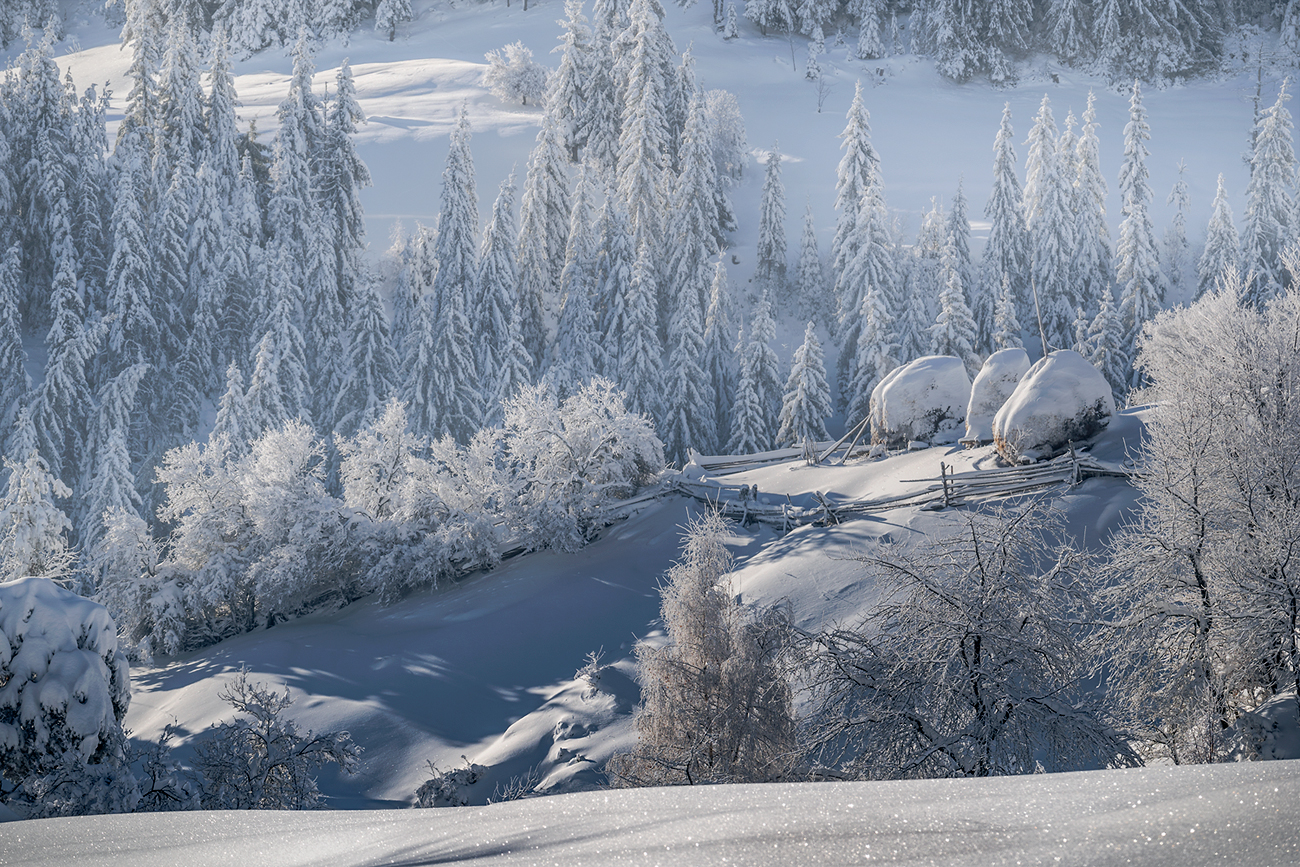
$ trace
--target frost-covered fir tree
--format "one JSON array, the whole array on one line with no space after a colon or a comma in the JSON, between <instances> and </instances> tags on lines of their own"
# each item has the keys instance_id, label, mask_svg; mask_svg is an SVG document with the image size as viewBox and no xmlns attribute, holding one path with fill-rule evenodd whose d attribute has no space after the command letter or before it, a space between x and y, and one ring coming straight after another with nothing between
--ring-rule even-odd
<instances>
[{"instance_id":1,"label":"frost-covered fir tree","mask_svg":"<svg viewBox=\"0 0 1300 867\"><path fill-rule=\"evenodd\" d=\"M1133 364L1124 351L1124 337L1120 317L1108 292L1101 300L1101 306L1089 329L1090 352L1087 357L1111 385L1117 406L1125 406Z\"/></svg>"},{"instance_id":2,"label":"frost-covered fir tree","mask_svg":"<svg viewBox=\"0 0 1300 867\"><path fill-rule=\"evenodd\" d=\"M394 393L399 382L398 358L391 343L386 313L376 287L369 281L357 287L356 297L357 305L351 312L348 337L347 377L335 398L332 410L336 430L346 437L360 427L375 418Z\"/></svg>"},{"instance_id":3,"label":"frost-covered fir tree","mask_svg":"<svg viewBox=\"0 0 1300 867\"><path fill-rule=\"evenodd\" d=\"M665 272L674 291L667 301L674 306L680 297L680 292L689 287L696 295L695 305L701 312L707 302L710 260L718 248L716 240L720 234L714 202L718 184L712 157L702 95L697 92L692 96L683 136L679 149L681 169L669 199L669 209L664 238L667 268ZM669 322L676 314L671 308L668 313Z\"/></svg>"},{"instance_id":4,"label":"frost-covered fir tree","mask_svg":"<svg viewBox=\"0 0 1300 867\"><path fill-rule=\"evenodd\" d=\"M418 304L407 340L402 365L405 377L401 389L401 400L407 407L411 429L417 436L428 438L436 434L440 421L438 413L441 398L435 392L441 382L435 370L437 363L436 343L438 326L430 296L424 295Z\"/></svg>"},{"instance_id":5,"label":"frost-covered fir tree","mask_svg":"<svg viewBox=\"0 0 1300 867\"><path fill-rule=\"evenodd\" d=\"M70 520L55 502L55 498L70 498L73 492L52 473L48 465L36 450L30 450L25 456L4 459L9 478L0 503L0 585L33 575L57 581L69 580L76 567L76 555L70 548L68 535L73 528Z\"/></svg>"},{"instance_id":6,"label":"frost-covered fir tree","mask_svg":"<svg viewBox=\"0 0 1300 867\"><path fill-rule=\"evenodd\" d=\"M950 238L944 249L940 273L941 290L940 297L940 309L935 322L930 328L930 354L952 356L962 359L966 366L968 374L973 378L979 371L983 361L973 349L976 336L976 325L965 298L954 244Z\"/></svg>"},{"instance_id":7,"label":"frost-covered fir tree","mask_svg":"<svg viewBox=\"0 0 1300 867\"><path fill-rule=\"evenodd\" d=\"M22 401L32 386L25 368L26 353L23 348L18 299L20 288L21 248L16 244L9 248L0 263L0 452L15 425Z\"/></svg>"},{"instance_id":8,"label":"frost-covered fir tree","mask_svg":"<svg viewBox=\"0 0 1300 867\"><path fill-rule=\"evenodd\" d=\"M403 23L412 19L413 13L409 0L378 0L375 9L375 31L386 36L389 41L394 41L399 26Z\"/></svg>"},{"instance_id":9,"label":"frost-covered fir tree","mask_svg":"<svg viewBox=\"0 0 1300 867\"><path fill-rule=\"evenodd\" d=\"M604 15L598 2L593 9L593 31L590 47L589 64L583 90L584 101L583 110L577 124L578 136L585 144L584 158L598 165L606 172L612 172L617 168L619 138L623 98L615 75L612 42L626 24L614 22L618 15Z\"/></svg>"},{"instance_id":10,"label":"frost-covered fir tree","mask_svg":"<svg viewBox=\"0 0 1300 867\"><path fill-rule=\"evenodd\" d=\"M855 53L860 59L874 59L882 57L887 53L882 31L886 6L884 0L859 0L851 5L853 14L857 17L859 27Z\"/></svg>"},{"instance_id":11,"label":"frost-covered fir tree","mask_svg":"<svg viewBox=\"0 0 1300 867\"><path fill-rule=\"evenodd\" d=\"M899 349L894 328L894 321L882 292L875 287L869 287L864 297L861 311L862 325L855 350L854 377L851 384L851 394L847 401L848 410L846 420L848 425L854 425L866 417L870 410L870 397L877 384L896 367Z\"/></svg>"},{"instance_id":12,"label":"frost-covered fir tree","mask_svg":"<svg viewBox=\"0 0 1300 867\"><path fill-rule=\"evenodd\" d=\"M850 297L863 298L870 287L879 287L896 322L904 319L903 312L909 304L919 305L914 330L922 355L927 341L924 330L933 322L928 302L930 294L908 290L905 296L895 257L895 244L890 230L882 185L877 174L875 183L868 189L855 223L855 236L852 244L857 250L840 278ZM857 358L852 353L842 352L837 371L842 400L847 398L855 373L852 367ZM862 322L856 317L850 316L843 323L841 338L843 346L856 346Z\"/></svg>"},{"instance_id":13,"label":"frost-covered fir tree","mask_svg":"<svg viewBox=\"0 0 1300 867\"><path fill-rule=\"evenodd\" d=\"M828 294L816 233L812 208L810 201L806 206L800 243L800 250L796 278L800 310L807 316L832 328L836 325L833 299Z\"/></svg>"},{"instance_id":14,"label":"frost-covered fir tree","mask_svg":"<svg viewBox=\"0 0 1300 867\"><path fill-rule=\"evenodd\" d=\"M599 219L600 227L599 291L596 308L605 356L602 360L603 372L607 378L617 381L619 374L619 358L624 335L628 328L628 302L632 277L636 262L636 254L625 212L611 185L607 188Z\"/></svg>"},{"instance_id":15,"label":"frost-covered fir tree","mask_svg":"<svg viewBox=\"0 0 1300 867\"><path fill-rule=\"evenodd\" d=\"M770 30L782 33L792 33L796 30L795 0L745 0L744 16L758 26L765 37Z\"/></svg>"},{"instance_id":16,"label":"frost-covered fir tree","mask_svg":"<svg viewBox=\"0 0 1300 867\"><path fill-rule=\"evenodd\" d=\"M995 326L993 336L993 351L1010 348L1023 348L1021 333L1022 329L1016 315L1016 300L1010 286L1010 277L1004 274L1003 284L995 306Z\"/></svg>"},{"instance_id":17,"label":"frost-covered fir tree","mask_svg":"<svg viewBox=\"0 0 1300 867\"><path fill-rule=\"evenodd\" d=\"M517 397L523 389L532 385L533 379L532 358L522 341L519 307L517 303L511 310L508 325L507 339L500 354L498 366L484 385L492 387L490 393L485 390L486 405L484 423L489 426L501 425L506 404Z\"/></svg>"},{"instance_id":18,"label":"frost-covered fir tree","mask_svg":"<svg viewBox=\"0 0 1300 867\"><path fill-rule=\"evenodd\" d=\"M1296 164L1293 141L1293 125L1290 113L1285 104L1290 98L1287 92L1288 81L1284 81L1274 105L1266 110L1251 160L1251 177L1247 188L1242 237L1242 266L1250 281L1246 289L1248 301L1265 301L1279 292L1284 283L1281 255L1294 235L1294 176Z\"/></svg>"},{"instance_id":19,"label":"frost-covered fir tree","mask_svg":"<svg viewBox=\"0 0 1300 867\"><path fill-rule=\"evenodd\" d=\"M165 189L177 167L182 165L197 166L204 146L203 97L199 73L198 47L189 28L184 25L179 16L173 16L167 30L166 45L159 74L158 109L153 166L152 170L157 191Z\"/></svg>"},{"instance_id":20,"label":"frost-covered fir tree","mask_svg":"<svg viewBox=\"0 0 1300 867\"><path fill-rule=\"evenodd\" d=\"M1076 315L1073 325L1073 342L1069 348L1083 357L1088 358L1091 353L1091 341L1089 335L1089 330L1091 323L1081 305L1076 311Z\"/></svg>"},{"instance_id":21,"label":"frost-covered fir tree","mask_svg":"<svg viewBox=\"0 0 1300 867\"><path fill-rule=\"evenodd\" d=\"M689 448L705 454L714 453L717 447L718 431L711 377L705 366L705 325L698 288L690 283L677 286L668 331L668 362L664 377L666 395L663 425L659 428L667 457L685 465Z\"/></svg>"},{"instance_id":22,"label":"frost-covered fir tree","mask_svg":"<svg viewBox=\"0 0 1300 867\"><path fill-rule=\"evenodd\" d=\"M1094 57L1095 45L1093 38L1094 29L1092 19L1094 4L1085 0L1050 0L1047 10L1048 43L1052 51L1063 60L1074 65Z\"/></svg>"},{"instance_id":23,"label":"frost-covered fir tree","mask_svg":"<svg viewBox=\"0 0 1300 867\"><path fill-rule=\"evenodd\" d=\"M594 301L596 288L598 257L597 242L594 230L594 180L590 178L591 166L583 165L573 195L570 229L560 287L563 299L558 321L556 340L552 346L543 380L557 397L562 399L576 393L595 376L599 367L600 347L597 340Z\"/></svg>"},{"instance_id":24,"label":"frost-covered fir tree","mask_svg":"<svg viewBox=\"0 0 1300 867\"><path fill-rule=\"evenodd\" d=\"M717 434L716 445L719 449L723 447L731 429L730 414L734 401L736 384L736 362L734 348L734 329L731 291L724 264L720 257L714 267L704 325L704 339L701 365L709 382L714 401L713 414Z\"/></svg>"},{"instance_id":25,"label":"frost-covered fir tree","mask_svg":"<svg viewBox=\"0 0 1300 867\"><path fill-rule=\"evenodd\" d=\"M433 413L437 421L431 436L439 437L447 435L465 444L483 424L483 397L480 391L468 319L465 310L465 294L459 287L452 285L439 304L439 319L434 341L433 381L430 391L435 400Z\"/></svg>"},{"instance_id":26,"label":"frost-covered fir tree","mask_svg":"<svg viewBox=\"0 0 1300 867\"><path fill-rule=\"evenodd\" d=\"M991 311L995 299L983 295L983 287L979 281L970 250L970 227L968 205L964 192L964 177L959 179L958 189L954 195L944 228L944 236L952 240L958 273L962 281L963 289L969 299L971 311L977 326L975 349L981 355L989 354L985 344L988 338L988 332L981 332L979 316L975 313L977 307L986 307Z\"/></svg>"},{"instance_id":27,"label":"frost-covered fir tree","mask_svg":"<svg viewBox=\"0 0 1300 867\"><path fill-rule=\"evenodd\" d=\"M1144 324L1160 310L1165 296L1165 288L1148 207L1152 195L1145 162L1148 152L1144 143L1151 137L1139 86L1135 81L1131 92L1130 119L1124 128L1125 155L1119 178L1123 219L1120 225L1116 254L1117 262L1117 282L1121 289L1119 312L1124 334L1123 355L1133 359Z\"/></svg>"},{"instance_id":28,"label":"frost-covered fir tree","mask_svg":"<svg viewBox=\"0 0 1300 867\"><path fill-rule=\"evenodd\" d=\"M825 53L824 38L820 25L816 25L812 32L806 59L804 76L806 80L816 82L821 80L822 74L819 58Z\"/></svg>"},{"instance_id":29,"label":"frost-covered fir tree","mask_svg":"<svg viewBox=\"0 0 1300 867\"><path fill-rule=\"evenodd\" d=\"M615 347L617 358L610 360L617 372L617 384L624 390L628 409L660 420L663 407L663 392L662 347L658 335L655 297L658 292L652 255L648 244L641 244L628 286L622 319L624 324Z\"/></svg>"},{"instance_id":30,"label":"frost-covered fir tree","mask_svg":"<svg viewBox=\"0 0 1300 867\"><path fill-rule=\"evenodd\" d=\"M560 22L563 29L559 45L553 51L560 52L561 58L558 67L549 77L545 109L552 117L572 161L576 163L580 150L586 142L582 122L585 118L586 86L592 75L592 32L581 12L582 0L566 0L565 7L566 19Z\"/></svg>"},{"instance_id":31,"label":"frost-covered fir tree","mask_svg":"<svg viewBox=\"0 0 1300 867\"><path fill-rule=\"evenodd\" d=\"M1069 266L1070 256L1074 248L1072 202L1073 172L1064 171L1059 159L1058 138L1049 100L1045 94L1029 137L1024 194L1025 222L1031 245L1031 281L1037 295L1038 311L1050 347L1061 348L1071 345L1071 322L1077 305Z\"/></svg>"},{"instance_id":32,"label":"frost-covered fir tree","mask_svg":"<svg viewBox=\"0 0 1300 867\"><path fill-rule=\"evenodd\" d=\"M994 178L992 192L983 212L990 224L989 235L982 255L983 279L987 293L1000 294L1005 274L1015 301L1017 318L1024 319L1026 312L1032 314L1029 280L1031 257L1029 235L1024 222L1025 211L1021 186L1016 170L1016 156L1013 145L1010 104L1005 103L1000 128L994 143Z\"/></svg>"},{"instance_id":33,"label":"frost-covered fir tree","mask_svg":"<svg viewBox=\"0 0 1300 867\"><path fill-rule=\"evenodd\" d=\"M474 282L477 276L478 243L475 237L479 219L473 161L470 149L470 129L467 104L462 103L456 128L452 132L447 160L442 177L441 207L436 248L438 268L433 285L433 292L440 311L451 293L458 292L464 297L476 297Z\"/></svg>"},{"instance_id":34,"label":"frost-covered fir tree","mask_svg":"<svg viewBox=\"0 0 1300 867\"><path fill-rule=\"evenodd\" d=\"M567 158L560 135L549 116L543 114L542 125L529 158L521 202L520 230L517 248L518 288L523 342L535 360L534 368L544 359L546 298L555 294L560 281L569 226L570 208L568 189Z\"/></svg>"},{"instance_id":35,"label":"frost-covered fir tree","mask_svg":"<svg viewBox=\"0 0 1300 867\"><path fill-rule=\"evenodd\" d=\"M738 38L738 16L735 7L734 0L727 3L726 17L723 29L723 38L727 40Z\"/></svg>"},{"instance_id":36,"label":"frost-covered fir tree","mask_svg":"<svg viewBox=\"0 0 1300 867\"><path fill-rule=\"evenodd\" d=\"M752 454L768 450L771 446L769 433L764 426L764 416L748 352L742 352L733 405L730 409L731 435L726 447L728 453L737 455ZM744 335L742 331L741 338L743 343Z\"/></svg>"},{"instance_id":37,"label":"frost-covered fir tree","mask_svg":"<svg viewBox=\"0 0 1300 867\"><path fill-rule=\"evenodd\" d=\"M1186 180L1186 160L1180 160L1178 177L1165 203L1174 206L1175 212L1164 235L1163 261L1165 266L1166 283L1173 299L1185 300L1192 273L1192 263L1186 228L1186 212L1190 205L1190 197Z\"/></svg>"},{"instance_id":38,"label":"frost-covered fir tree","mask_svg":"<svg viewBox=\"0 0 1300 867\"><path fill-rule=\"evenodd\" d=\"M775 325L772 319L770 301L763 296L756 305L751 316L748 339L744 342L736 400L732 412L732 438L728 448L734 453L745 453L771 449L777 426L782 390L778 372L779 362L770 342L775 338Z\"/></svg>"},{"instance_id":39,"label":"frost-covered fir tree","mask_svg":"<svg viewBox=\"0 0 1300 867\"><path fill-rule=\"evenodd\" d=\"M335 258L334 269L337 282L339 302L346 316L351 316L367 277L363 260L367 245L361 191L372 183L369 170L357 153L354 140L358 124L366 124L366 117L358 102L351 68L346 59L341 65L335 79L335 92L325 112L325 129L319 183L323 220L331 226ZM472 214L477 221L477 208Z\"/></svg>"},{"instance_id":40,"label":"frost-covered fir tree","mask_svg":"<svg viewBox=\"0 0 1300 867\"><path fill-rule=\"evenodd\" d=\"M1240 244L1225 186L1224 178L1221 173L1218 178L1217 189L1208 226L1205 246L1197 266L1196 298L1200 298L1215 288L1228 272L1237 272L1240 264Z\"/></svg>"},{"instance_id":41,"label":"frost-covered fir tree","mask_svg":"<svg viewBox=\"0 0 1300 867\"><path fill-rule=\"evenodd\" d=\"M70 476L76 469L84 447L88 413L93 403L93 393L89 384L89 365L95 356L102 334L102 324L84 322L84 307L78 288L70 239L66 239L59 254L51 291L55 318L46 336L48 355L44 378L33 394L30 403L32 420L42 456L56 477Z\"/></svg>"},{"instance_id":42,"label":"frost-covered fir tree","mask_svg":"<svg viewBox=\"0 0 1300 867\"><path fill-rule=\"evenodd\" d=\"M781 157L778 144L774 144L766 160L766 168L760 203L759 231L756 249L756 266L755 279L780 286L784 281L787 264L787 248L785 232L785 192L780 169Z\"/></svg>"},{"instance_id":43,"label":"frost-covered fir tree","mask_svg":"<svg viewBox=\"0 0 1300 867\"><path fill-rule=\"evenodd\" d=\"M100 389L93 426L87 439L89 447L83 458L82 483L75 514L79 545L87 551L95 548L105 533L105 515L114 511L140 516L144 504L138 492L128 447L132 414L141 381L147 374L148 364L139 362L125 369Z\"/></svg>"},{"instance_id":44,"label":"frost-covered fir tree","mask_svg":"<svg viewBox=\"0 0 1300 867\"><path fill-rule=\"evenodd\" d=\"M218 403L218 409L213 430L209 437L209 442L214 442L219 438L226 442L232 454L239 455L245 454L256 434L250 414L244 389L244 379L242 371L236 362L232 361L228 366L226 372L226 388Z\"/></svg>"},{"instance_id":45,"label":"frost-covered fir tree","mask_svg":"<svg viewBox=\"0 0 1300 867\"><path fill-rule=\"evenodd\" d=\"M1087 311L1092 312L1099 308L1101 300L1110 294L1113 255L1111 250L1109 230L1106 220L1107 183L1100 169L1098 126L1094 95L1090 90L1086 109L1082 116L1083 125L1075 151L1074 206L1074 247L1071 268L1078 298Z\"/></svg>"},{"instance_id":46,"label":"frost-covered fir tree","mask_svg":"<svg viewBox=\"0 0 1300 867\"><path fill-rule=\"evenodd\" d=\"M825 424L826 420L833 413L821 346L816 336L814 323L809 321L806 326L803 344L796 350L782 401L776 445L799 446L808 440L817 442L829 439Z\"/></svg>"},{"instance_id":47,"label":"frost-covered fir tree","mask_svg":"<svg viewBox=\"0 0 1300 867\"><path fill-rule=\"evenodd\" d=\"M843 154L837 168L835 207L838 213L836 229L829 253L831 271L835 277L835 290L841 327L855 316L861 301L860 293L851 283L846 273L857 252L858 243L863 236L857 230L857 220L869 190L879 182L879 157L870 141L870 118L863 101L862 83L858 81L848 114L846 127L840 135Z\"/></svg>"},{"instance_id":48,"label":"frost-covered fir tree","mask_svg":"<svg viewBox=\"0 0 1300 867\"><path fill-rule=\"evenodd\" d=\"M153 315L152 285L154 276L153 261L147 236L149 231L139 200L140 195L146 192L140 184L144 176L136 150L139 136L132 135L119 146L120 163L112 221L113 247L107 278L108 351L121 360L106 375L116 374L116 367L146 358L152 360L159 341L158 325Z\"/></svg>"},{"instance_id":49,"label":"frost-covered fir tree","mask_svg":"<svg viewBox=\"0 0 1300 867\"><path fill-rule=\"evenodd\" d=\"M515 177L513 171L501 184L481 241L474 295L469 306L470 327L477 353L477 366L480 382L485 384L493 382L507 344L507 333L512 312L516 304L517 269L514 253L514 240L517 234L514 225Z\"/></svg>"},{"instance_id":50,"label":"frost-covered fir tree","mask_svg":"<svg viewBox=\"0 0 1300 867\"><path fill-rule=\"evenodd\" d=\"M297 419L310 423L312 390L307 366L305 342L293 312L293 292L288 284L289 268L283 260L285 255L282 249L276 261L272 261L269 275L271 296L274 300L256 356L255 365L248 392L248 405L255 435L281 427L286 421Z\"/></svg>"}]
</instances>

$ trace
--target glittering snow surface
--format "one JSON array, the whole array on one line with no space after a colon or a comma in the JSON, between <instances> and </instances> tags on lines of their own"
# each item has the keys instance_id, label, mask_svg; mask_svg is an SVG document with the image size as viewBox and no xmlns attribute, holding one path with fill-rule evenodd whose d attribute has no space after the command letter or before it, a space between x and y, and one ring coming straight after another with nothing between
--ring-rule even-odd
<instances>
[{"instance_id":1,"label":"glittering snow surface","mask_svg":"<svg viewBox=\"0 0 1300 867\"><path fill-rule=\"evenodd\" d=\"M460 861L486 865L771 865L872 863L946 865L1078 864L1101 865L1285 865L1300 862L1300 836L1295 827L1295 805L1300 799L1300 761L1073 773L970 781L746 785L580 793L463 809L296 813L206 813L43 820L6 825L0 835L0 862L9 865L173 867L179 865L431 865Z\"/></svg>"}]
</instances>

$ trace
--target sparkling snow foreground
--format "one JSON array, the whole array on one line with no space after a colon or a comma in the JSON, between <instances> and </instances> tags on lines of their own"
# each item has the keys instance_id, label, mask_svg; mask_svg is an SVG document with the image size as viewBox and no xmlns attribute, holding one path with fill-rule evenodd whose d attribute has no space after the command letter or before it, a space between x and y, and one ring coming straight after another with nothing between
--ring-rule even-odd
<instances>
[{"instance_id":1,"label":"sparkling snow foreground","mask_svg":"<svg viewBox=\"0 0 1300 867\"><path fill-rule=\"evenodd\" d=\"M130 864L136 867L269 863L291 865L567 864L777 865L850 863L1170 865L1248 864L1262 867L1300 862L1300 835L1294 823L1294 806L1300 798L1300 761L1089 772L969 781L745 785L590 792L459 809L347 812L240 812L109 816L11 823L0 829L0 864L75 867Z\"/></svg>"}]
</instances>

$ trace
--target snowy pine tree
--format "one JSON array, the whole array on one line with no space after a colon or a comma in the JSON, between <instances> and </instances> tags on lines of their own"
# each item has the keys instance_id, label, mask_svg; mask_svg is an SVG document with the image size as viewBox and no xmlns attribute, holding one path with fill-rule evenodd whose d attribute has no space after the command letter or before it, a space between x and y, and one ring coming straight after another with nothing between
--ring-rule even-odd
<instances>
[{"instance_id":1,"label":"snowy pine tree","mask_svg":"<svg viewBox=\"0 0 1300 867\"><path fill-rule=\"evenodd\" d=\"M766 160L766 168L760 203L759 231L756 249L756 267L755 278L761 282L778 286L783 285L787 264L787 248L785 230L785 192L780 170L781 157L778 145L774 144Z\"/></svg>"},{"instance_id":2,"label":"snowy pine tree","mask_svg":"<svg viewBox=\"0 0 1300 867\"><path fill-rule=\"evenodd\" d=\"M1148 152L1143 142L1151 136L1142 104L1139 85L1135 82L1132 89L1130 103L1130 119L1124 130L1125 154L1119 177L1123 219L1120 226L1117 250L1117 283L1121 286L1120 314L1124 337L1122 348L1124 357L1133 358L1144 324L1162 308L1165 292L1148 206L1152 196L1145 161Z\"/></svg>"},{"instance_id":3,"label":"snowy pine tree","mask_svg":"<svg viewBox=\"0 0 1300 867\"><path fill-rule=\"evenodd\" d=\"M548 298L557 291L563 266L569 226L570 208L568 191L567 158L559 133L548 115L543 115L542 125L529 158L521 204L521 218L516 260L519 274L518 292L523 340L537 367L543 359L546 340L545 312Z\"/></svg>"},{"instance_id":4,"label":"snowy pine tree","mask_svg":"<svg viewBox=\"0 0 1300 867\"><path fill-rule=\"evenodd\" d=\"M1061 348L1071 345L1071 324L1077 303L1069 267L1070 255L1074 248L1074 219L1071 212L1073 173L1064 171L1059 160L1058 139L1048 97L1044 96L1028 141L1024 195L1025 221L1031 244L1031 282L1037 296L1038 310L1050 347Z\"/></svg>"},{"instance_id":5,"label":"snowy pine tree","mask_svg":"<svg viewBox=\"0 0 1300 867\"><path fill-rule=\"evenodd\" d=\"M975 322L965 298L954 244L950 238L944 249L940 273L940 280L943 287L940 294L940 310L934 324L930 329L930 354L959 357L965 364L968 374L973 378L979 371L983 361L973 349L976 336Z\"/></svg>"},{"instance_id":6,"label":"snowy pine tree","mask_svg":"<svg viewBox=\"0 0 1300 867\"><path fill-rule=\"evenodd\" d=\"M1213 289L1230 272L1237 273L1240 264L1239 239L1234 223L1232 210L1227 196L1223 175L1220 173L1210 221L1208 225L1205 246L1197 267L1197 278L1196 298L1200 298Z\"/></svg>"},{"instance_id":7,"label":"snowy pine tree","mask_svg":"<svg viewBox=\"0 0 1300 867\"><path fill-rule=\"evenodd\" d=\"M801 238L797 275L797 292L801 313L831 328L837 325L833 299L828 293L815 228L812 208L810 201L806 206Z\"/></svg>"},{"instance_id":8,"label":"snowy pine tree","mask_svg":"<svg viewBox=\"0 0 1300 867\"><path fill-rule=\"evenodd\" d=\"M513 173L502 181L481 241L475 290L477 294L469 305L470 327L477 353L477 366L480 382L486 384L494 381L501 364L502 356L507 347L509 323L515 307L517 274L514 246L516 235L514 220L515 177Z\"/></svg>"},{"instance_id":9,"label":"snowy pine tree","mask_svg":"<svg viewBox=\"0 0 1300 867\"><path fill-rule=\"evenodd\" d=\"M874 286L869 287L863 299L861 311L862 326L855 348L854 378L850 384L851 393L847 400L846 422L854 426L869 414L871 395L876 386L897 366L900 347L895 334L894 321L882 292Z\"/></svg>"},{"instance_id":10,"label":"snowy pine tree","mask_svg":"<svg viewBox=\"0 0 1300 867\"><path fill-rule=\"evenodd\" d=\"M1251 177L1246 193L1246 206L1242 236L1242 262L1244 273L1252 280L1246 288L1248 299L1255 301L1266 300L1279 292L1284 283L1281 254L1294 234L1293 218L1295 158L1291 115L1284 104L1290 99L1285 80L1275 103L1265 114L1251 160Z\"/></svg>"},{"instance_id":11,"label":"snowy pine tree","mask_svg":"<svg viewBox=\"0 0 1300 867\"><path fill-rule=\"evenodd\" d=\"M1002 289L998 296L995 308L995 326L993 336L993 347L995 351L1010 348L1024 348L1021 334L1022 328L1016 316L1016 299L1010 287L1010 275L1004 275Z\"/></svg>"},{"instance_id":12,"label":"snowy pine tree","mask_svg":"<svg viewBox=\"0 0 1300 867\"><path fill-rule=\"evenodd\" d=\"M1094 95L1090 90L1086 109L1082 117L1083 123L1075 154L1074 203L1074 249L1071 266L1077 296L1087 311L1092 312L1099 308L1102 299L1110 295L1113 256L1106 216L1107 183L1100 169L1098 127Z\"/></svg>"},{"instance_id":13,"label":"snowy pine tree","mask_svg":"<svg viewBox=\"0 0 1300 867\"><path fill-rule=\"evenodd\" d=\"M1001 294L1005 275L1015 302L1017 319L1024 319L1027 310L1032 315L1029 280L1031 257L1029 235L1024 222L1025 211L1021 186L1017 174L1011 120L1010 103L1005 103L1000 129L994 143L994 179L992 191L984 212L991 225L982 260L985 291L996 296Z\"/></svg>"},{"instance_id":14,"label":"snowy pine tree","mask_svg":"<svg viewBox=\"0 0 1300 867\"><path fill-rule=\"evenodd\" d=\"M647 415L656 420L661 418L663 393L662 348L658 335L656 310L657 284L650 246L644 242L639 249L623 305L622 328L613 347L617 357L610 360L617 373L616 382L626 393L626 404L629 410Z\"/></svg>"},{"instance_id":15,"label":"snowy pine tree","mask_svg":"<svg viewBox=\"0 0 1300 867\"><path fill-rule=\"evenodd\" d=\"M1163 258L1166 282L1173 299L1185 300L1192 273L1191 255L1186 230L1186 212L1190 205L1190 197L1185 176L1187 167L1185 160L1180 160L1178 178L1170 192L1166 204L1175 206L1175 213L1165 232Z\"/></svg>"},{"instance_id":16,"label":"snowy pine tree","mask_svg":"<svg viewBox=\"0 0 1300 867\"><path fill-rule=\"evenodd\" d=\"M717 446L718 432L711 378L706 368L705 323L698 280L677 284L668 331L668 364L664 379L666 395L663 424L660 429L666 456L684 466L690 448L705 454L712 454Z\"/></svg>"},{"instance_id":17,"label":"snowy pine tree","mask_svg":"<svg viewBox=\"0 0 1300 867\"><path fill-rule=\"evenodd\" d=\"M1124 349L1124 337L1121 320L1108 292L1101 300L1101 306L1089 329L1090 352L1087 358L1102 374L1111 385L1117 407L1125 406L1133 364Z\"/></svg>"},{"instance_id":18,"label":"snowy pine tree","mask_svg":"<svg viewBox=\"0 0 1300 867\"><path fill-rule=\"evenodd\" d=\"M821 346L816 336L814 323L809 321L806 326L803 344L796 350L782 401L776 445L800 446L807 440L817 442L829 439L825 424L826 420L833 413Z\"/></svg>"},{"instance_id":19,"label":"snowy pine tree","mask_svg":"<svg viewBox=\"0 0 1300 867\"><path fill-rule=\"evenodd\" d=\"M373 284L364 283L357 288L357 305L351 312L348 337L347 377L334 400L332 415L336 420L335 429L346 437L363 425L374 419L396 390L399 380L398 358L392 344L382 300Z\"/></svg>"}]
</instances>

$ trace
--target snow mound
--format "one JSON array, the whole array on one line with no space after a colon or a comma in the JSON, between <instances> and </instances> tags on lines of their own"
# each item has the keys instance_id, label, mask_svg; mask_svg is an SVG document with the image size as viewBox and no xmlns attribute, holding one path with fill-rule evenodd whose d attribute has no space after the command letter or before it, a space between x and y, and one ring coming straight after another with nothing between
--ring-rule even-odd
<instances>
[{"instance_id":1,"label":"snow mound","mask_svg":"<svg viewBox=\"0 0 1300 867\"><path fill-rule=\"evenodd\" d=\"M911 442L943 443L956 441L960 433L971 391L971 383L962 360L951 356L924 356L896 369L883 379L873 391L870 404L872 441L890 448L903 448Z\"/></svg>"},{"instance_id":2,"label":"snow mound","mask_svg":"<svg viewBox=\"0 0 1300 867\"><path fill-rule=\"evenodd\" d=\"M1008 348L996 352L989 356L976 377L972 386L966 417L966 439L979 443L986 443L994 440L993 425L995 416L1011 395L1031 365L1027 352L1020 348Z\"/></svg>"},{"instance_id":3,"label":"snow mound","mask_svg":"<svg viewBox=\"0 0 1300 867\"><path fill-rule=\"evenodd\" d=\"M1073 350L1058 350L1035 363L1021 379L1014 392L998 412L993 423L993 439L999 454L1011 463L1024 463L1051 457L1064 451L1070 442L1078 442L1093 437L1107 427L1116 412L1111 387L1096 368Z\"/></svg>"}]
</instances>

